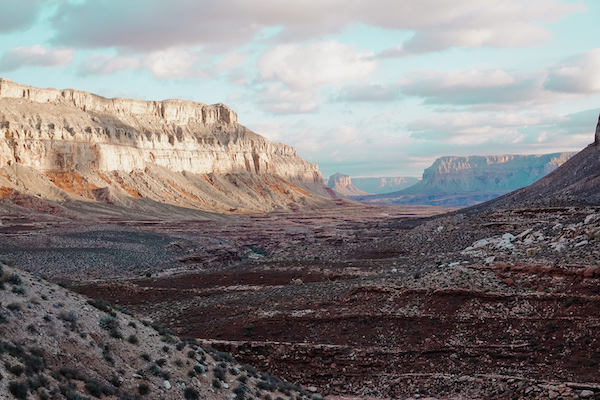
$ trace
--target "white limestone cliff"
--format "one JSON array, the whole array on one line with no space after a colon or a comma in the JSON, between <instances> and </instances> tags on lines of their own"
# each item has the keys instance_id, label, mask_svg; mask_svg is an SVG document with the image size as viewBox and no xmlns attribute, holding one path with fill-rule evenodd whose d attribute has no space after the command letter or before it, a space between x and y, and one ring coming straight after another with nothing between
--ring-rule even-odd
<instances>
[{"instance_id":1,"label":"white limestone cliff","mask_svg":"<svg viewBox=\"0 0 600 400\"><path fill-rule=\"evenodd\" d=\"M294 182L319 183L322 178L317 166L298 157L294 148L281 143L272 143L239 124L237 114L223 104L209 105L183 100L147 101L119 98L109 99L79 90L41 89L16 83L0 77L0 166L15 163L45 171L91 170L104 171L126 171L143 170L150 164L161 166L176 172L187 171L200 174L209 173L249 172L259 174L274 174Z\"/></svg>"}]
</instances>

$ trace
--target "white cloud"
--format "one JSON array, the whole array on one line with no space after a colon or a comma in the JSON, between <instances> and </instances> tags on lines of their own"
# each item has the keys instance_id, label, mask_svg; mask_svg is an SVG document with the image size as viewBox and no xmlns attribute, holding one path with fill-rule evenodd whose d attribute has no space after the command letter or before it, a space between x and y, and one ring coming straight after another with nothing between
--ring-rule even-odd
<instances>
[{"instance_id":1,"label":"white cloud","mask_svg":"<svg viewBox=\"0 0 600 400\"><path fill-rule=\"evenodd\" d=\"M74 49L64 48L47 49L39 45L14 48L4 53L0 58L0 70L7 71L11 71L27 66L61 67L71 63L76 53Z\"/></svg>"},{"instance_id":2,"label":"white cloud","mask_svg":"<svg viewBox=\"0 0 600 400\"><path fill-rule=\"evenodd\" d=\"M377 64L371 59L372 53L359 52L347 45L332 41L326 41L305 45L291 44L281 45L263 54L258 63L258 67L261 81L280 81L292 88L302 90L324 84L338 84L367 77L374 72Z\"/></svg>"},{"instance_id":3,"label":"white cloud","mask_svg":"<svg viewBox=\"0 0 600 400\"><path fill-rule=\"evenodd\" d=\"M183 48L168 48L170 49L152 52L144 58L142 65L149 70L157 79L190 78L208 75L208 71L200 66L201 57L199 53Z\"/></svg>"},{"instance_id":4,"label":"white cloud","mask_svg":"<svg viewBox=\"0 0 600 400\"><path fill-rule=\"evenodd\" d=\"M574 56L560 63L550 70L548 77L544 83L544 87L548 90L558 92L588 94L600 92L600 49L595 49L588 52Z\"/></svg>"}]
</instances>

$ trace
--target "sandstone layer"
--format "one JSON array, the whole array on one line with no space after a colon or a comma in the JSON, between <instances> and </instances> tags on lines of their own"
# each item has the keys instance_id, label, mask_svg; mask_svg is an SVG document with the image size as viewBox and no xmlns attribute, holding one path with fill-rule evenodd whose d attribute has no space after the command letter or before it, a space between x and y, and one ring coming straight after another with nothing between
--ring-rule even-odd
<instances>
[{"instance_id":1,"label":"sandstone layer","mask_svg":"<svg viewBox=\"0 0 600 400\"><path fill-rule=\"evenodd\" d=\"M225 205L253 209L271 209L315 197L309 190L327 196L318 166L298 157L294 148L281 143L273 143L239 124L236 113L223 104L210 105L182 100L148 101L116 98L110 99L77 90L40 89L15 83L6 79L0 79L0 168L4 177L0 185L57 200L73 194L84 198L97 200L101 197L147 197L164 203L163 187L156 187L152 181L164 182L163 175L175 174L166 186L174 186L175 197L185 197L185 207L214 208L218 202L212 194L204 197L205 187L198 190L198 182L203 180L218 193L227 189L214 182L233 175L233 181L242 180L251 189L239 194L248 199ZM269 199L250 204L252 195ZM22 175L33 176L28 183L22 183ZM41 183L53 183L55 188L49 189ZM56 187L71 194L57 194ZM274 191L273 196L260 192ZM76 185L78 190L68 190ZM234 187L231 197L236 196Z\"/></svg>"}]
</instances>

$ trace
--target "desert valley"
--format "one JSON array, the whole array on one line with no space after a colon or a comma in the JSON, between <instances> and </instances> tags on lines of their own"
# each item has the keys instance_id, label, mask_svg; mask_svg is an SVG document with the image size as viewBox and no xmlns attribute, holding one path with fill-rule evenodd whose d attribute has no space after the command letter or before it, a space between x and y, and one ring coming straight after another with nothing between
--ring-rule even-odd
<instances>
[{"instance_id":1,"label":"desert valley","mask_svg":"<svg viewBox=\"0 0 600 400\"><path fill-rule=\"evenodd\" d=\"M172 100L161 102L106 98L75 90L40 89L0 79L0 302L0 397L24 399L142 398L163 399L322 399L452 398L459 399L600 399L600 262L600 147L590 126L590 145L578 154L559 155L560 167L549 170L538 162L535 167L550 173L530 185L473 207L409 205L356 201L326 186L317 166L298 157L293 148L269 141L238 123L230 107Z\"/></svg>"}]
</instances>

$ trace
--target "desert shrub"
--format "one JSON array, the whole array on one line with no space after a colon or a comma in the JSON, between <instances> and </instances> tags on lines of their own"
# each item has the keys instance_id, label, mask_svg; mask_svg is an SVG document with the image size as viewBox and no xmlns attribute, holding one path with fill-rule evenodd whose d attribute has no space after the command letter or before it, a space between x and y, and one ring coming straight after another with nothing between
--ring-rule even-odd
<instances>
[{"instance_id":1,"label":"desert shrub","mask_svg":"<svg viewBox=\"0 0 600 400\"><path fill-rule=\"evenodd\" d=\"M104 359L108 362L114 365L115 361L110 352L110 348L108 345L104 345L104 347L102 353Z\"/></svg>"},{"instance_id":2,"label":"desert shrub","mask_svg":"<svg viewBox=\"0 0 600 400\"><path fill-rule=\"evenodd\" d=\"M87 303L98 309L107 313L113 317L116 317L116 313L112 308L112 307L108 301L99 299L90 299Z\"/></svg>"},{"instance_id":3,"label":"desert shrub","mask_svg":"<svg viewBox=\"0 0 600 400\"><path fill-rule=\"evenodd\" d=\"M123 337L122 333L119 330L119 324L118 320L114 317L110 316L105 316L100 319L100 323L99 323L102 328L109 331L111 337L122 339Z\"/></svg>"},{"instance_id":4,"label":"desert shrub","mask_svg":"<svg viewBox=\"0 0 600 400\"><path fill-rule=\"evenodd\" d=\"M22 281L19 275L15 273L11 274L10 274L7 276L5 281L13 285L21 285L22 283Z\"/></svg>"},{"instance_id":5,"label":"desert shrub","mask_svg":"<svg viewBox=\"0 0 600 400\"><path fill-rule=\"evenodd\" d=\"M213 379L212 384L212 386L218 389L222 388L222 385L220 380L218 379Z\"/></svg>"},{"instance_id":6,"label":"desert shrub","mask_svg":"<svg viewBox=\"0 0 600 400\"><path fill-rule=\"evenodd\" d=\"M192 359L195 358L196 354L197 353L193 350L189 350L187 353L187 357Z\"/></svg>"},{"instance_id":7,"label":"desert shrub","mask_svg":"<svg viewBox=\"0 0 600 400\"><path fill-rule=\"evenodd\" d=\"M245 386L244 385L240 385L233 389L233 393L235 394L237 399L244 399L247 391Z\"/></svg>"},{"instance_id":8,"label":"desert shrub","mask_svg":"<svg viewBox=\"0 0 600 400\"><path fill-rule=\"evenodd\" d=\"M89 399L85 397L76 392L76 390L70 387L60 383L59 388L61 393L66 399L67 400L87 400Z\"/></svg>"},{"instance_id":9,"label":"desert shrub","mask_svg":"<svg viewBox=\"0 0 600 400\"><path fill-rule=\"evenodd\" d=\"M131 335L129 335L128 339L127 339L129 343L137 345L138 343L139 345L139 340L137 336L133 334Z\"/></svg>"},{"instance_id":10,"label":"desert shrub","mask_svg":"<svg viewBox=\"0 0 600 400\"><path fill-rule=\"evenodd\" d=\"M8 323L8 319L7 316L1 313L0 314L0 324L3 323Z\"/></svg>"},{"instance_id":11,"label":"desert shrub","mask_svg":"<svg viewBox=\"0 0 600 400\"><path fill-rule=\"evenodd\" d=\"M147 384L143 383L141 383L138 387L138 391L141 396L146 395L150 393L150 388Z\"/></svg>"},{"instance_id":12,"label":"desert shrub","mask_svg":"<svg viewBox=\"0 0 600 400\"><path fill-rule=\"evenodd\" d=\"M182 341L182 342L177 343L176 348L176 349L180 351L183 350L184 347L185 349L186 343Z\"/></svg>"},{"instance_id":13,"label":"desert shrub","mask_svg":"<svg viewBox=\"0 0 600 400\"><path fill-rule=\"evenodd\" d=\"M62 367L52 373L52 375L57 381L61 381L66 382L73 380L77 380L84 381L85 377L77 370L72 368Z\"/></svg>"},{"instance_id":14,"label":"desert shrub","mask_svg":"<svg viewBox=\"0 0 600 400\"><path fill-rule=\"evenodd\" d=\"M224 352L218 351L215 355L215 360L218 361L224 361L233 362L234 360L233 356L229 353L228 352Z\"/></svg>"},{"instance_id":15,"label":"desert shrub","mask_svg":"<svg viewBox=\"0 0 600 400\"><path fill-rule=\"evenodd\" d=\"M96 397L100 397L104 395L110 396L115 394L116 391L112 388L97 381L92 379L86 381L85 386L85 390L90 394Z\"/></svg>"},{"instance_id":16,"label":"desert shrub","mask_svg":"<svg viewBox=\"0 0 600 400\"><path fill-rule=\"evenodd\" d=\"M226 372L224 369L218 368L213 370L213 374L215 377L216 378L224 382L226 379Z\"/></svg>"},{"instance_id":17,"label":"desert shrub","mask_svg":"<svg viewBox=\"0 0 600 400\"><path fill-rule=\"evenodd\" d=\"M40 388L44 388L49 386L50 382L49 380L45 375L41 374L38 374L32 377L28 378L27 378L26 382L28 387L31 389L29 390L35 391L39 389Z\"/></svg>"},{"instance_id":18,"label":"desert shrub","mask_svg":"<svg viewBox=\"0 0 600 400\"><path fill-rule=\"evenodd\" d=\"M241 375L237 378L238 380L239 381L243 383L247 383L248 378L247 377L246 375Z\"/></svg>"},{"instance_id":19,"label":"desert shrub","mask_svg":"<svg viewBox=\"0 0 600 400\"><path fill-rule=\"evenodd\" d=\"M137 324L135 322L131 321L128 324L128 326L133 327L131 328L137 329Z\"/></svg>"},{"instance_id":20,"label":"desert shrub","mask_svg":"<svg viewBox=\"0 0 600 400\"><path fill-rule=\"evenodd\" d=\"M22 311L23 309L23 305L20 303L11 303L7 305L6 308L11 311Z\"/></svg>"},{"instance_id":21,"label":"desert shrub","mask_svg":"<svg viewBox=\"0 0 600 400\"><path fill-rule=\"evenodd\" d=\"M163 367L165 364L166 366L167 360L163 358L156 360L156 364L160 366L161 367Z\"/></svg>"},{"instance_id":22,"label":"desert shrub","mask_svg":"<svg viewBox=\"0 0 600 400\"><path fill-rule=\"evenodd\" d=\"M26 291L24 287L20 285L15 285L17 286L13 286L12 292L17 294L24 295Z\"/></svg>"},{"instance_id":23,"label":"desert shrub","mask_svg":"<svg viewBox=\"0 0 600 400\"><path fill-rule=\"evenodd\" d=\"M15 381L11 381L8 386L10 393L18 399L25 399L27 398L28 390L27 386L25 382Z\"/></svg>"},{"instance_id":24,"label":"desert shrub","mask_svg":"<svg viewBox=\"0 0 600 400\"><path fill-rule=\"evenodd\" d=\"M22 375L25 370L25 369L22 365L18 364L12 365L7 362L6 364L5 362L5 367L9 372L18 377L18 376Z\"/></svg>"},{"instance_id":25,"label":"desert shrub","mask_svg":"<svg viewBox=\"0 0 600 400\"><path fill-rule=\"evenodd\" d=\"M162 349L165 353L169 353L170 349L169 347L165 345L165 346L162 347Z\"/></svg>"},{"instance_id":26,"label":"desert shrub","mask_svg":"<svg viewBox=\"0 0 600 400\"><path fill-rule=\"evenodd\" d=\"M184 391L184 398L187 400L198 400L200 396L199 397L199 393L195 388L189 387L187 387Z\"/></svg>"},{"instance_id":27,"label":"desert shrub","mask_svg":"<svg viewBox=\"0 0 600 400\"><path fill-rule=\"evenodd\" d=\"M140 357L146 361L150 361L151 359L150 355L147 353L143 353Z\"/></svg>"}]
</instances>

